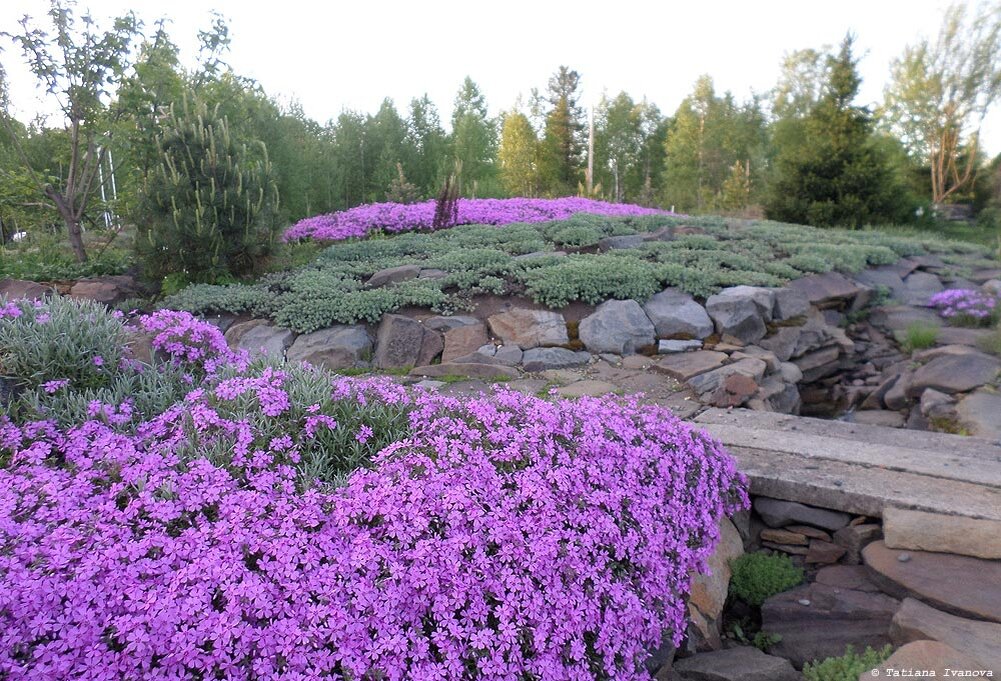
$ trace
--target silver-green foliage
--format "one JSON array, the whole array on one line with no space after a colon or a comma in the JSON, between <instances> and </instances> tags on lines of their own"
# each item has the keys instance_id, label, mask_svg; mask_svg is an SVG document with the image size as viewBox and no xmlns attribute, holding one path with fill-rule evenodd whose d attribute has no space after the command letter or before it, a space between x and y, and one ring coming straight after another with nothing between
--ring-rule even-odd
<instances>
[{"instance_id":1,"label":"silver-green foliage","mask_svg":"<svg viewBox=\"0 0 1001 681\"><path fill-rule=\"evenodd\" d=\"M889 658L892 652L892 646L887 645L877 651L868 646L862 654L855 653L852 647L848 646L844 655L810 663L805 664L803 668L803 676L806 681L857 681L861 675L867 673Z\"/></svg>"}]
</instances>

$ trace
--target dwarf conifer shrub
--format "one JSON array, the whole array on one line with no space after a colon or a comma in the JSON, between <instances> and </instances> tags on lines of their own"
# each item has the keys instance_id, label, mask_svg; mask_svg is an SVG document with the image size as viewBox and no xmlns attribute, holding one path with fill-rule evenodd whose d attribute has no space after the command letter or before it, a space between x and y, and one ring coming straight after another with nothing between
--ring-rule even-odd
<instances>
[{"instance_id":1,"label":"dwarf conifer shrub","mask_svg":"<svg viewBox=\"0 0 1001 681\"><path fill-rule=\"evenodd\" d=\"M753 606L760 606L770 597L800 584L804 575L803 570L794 566L788 556L776 554L772 555L757 552L742 555L731 562L731 570L730 593Z\"/></svg>"},{"instance_id":2,"label":"dwarf conifer shrub","mask_svg":"<svg viewBox=\"0 0 1001 681\"><path fill-rule=\"evenodd\" d=\"M860 654L856 653L852 646L848 646L844 655L810 663L805 664L803 670L803 676L806 681L856 681L864 674L877 667L884 661L889 658L892 652L892 646L887 645L877 651L867 646L864 652Z\"/></svg>"}]
</instances>

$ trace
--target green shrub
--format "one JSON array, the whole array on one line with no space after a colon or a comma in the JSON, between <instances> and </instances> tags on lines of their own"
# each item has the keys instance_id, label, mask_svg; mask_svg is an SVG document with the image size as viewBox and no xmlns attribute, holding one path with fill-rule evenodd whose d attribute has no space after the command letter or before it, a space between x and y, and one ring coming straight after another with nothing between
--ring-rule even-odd
<instances>
[{"instance_id":1,"label":"green shrub","mask_svg":"<svg viewBox=\"0 0 1001 681\"><path fill-rule=\"evenodd\" d=\"M905 331L904 340L902 345L906 352L912 352L932 347L938 338L939 330L936 326L919 322L909 325Z\"/></svg>"},{"instance_id":2,"label":"green shrub","mask_svg":"<svg viewBox=\"0 0 1001 681\"><path fill-rule=\"evenodd\" d=\"M993 354L997 356L1001 356L1001 323L1000 323L992 330L991 334L982 339L978 344L980 348L986 352Z\"/></svg>"},{"instance_id":3,"label":"green shrub","mask_svg":"<svg viewBox=\"0 0 1001 681\"><path fill-rule=\"evenodd\" d=\"M788 556L778 554L772 555L761 553L747 553L731 561L732 572L729 590L732 595L754 606L760 606L767 598L796 586L802 582L804 574L802 569L795 566Z\"/></svg>"},{"instance_id":4,"label":"green shrub","mask_svg":"<svg viewBox=\"0 0 1001 681\"><path fill-rule=\"evenodd\" d=\"M635 258L607 254L593 255L568 256L549 267L534 268L523 272L521 278L527 292L534 301L552 308L560 308L576 300L595 305L609 299L625 299L632 298L643 301L661 289L656 265Z\"/></svg>"},{"instance_id":5,"label":"green shrub","mask_svg":"<svg viewBox=\"0 0 1001 681\"><path fill-rule=\"evenodd\" d=\"M806 681L858 681L861 674L869 672L892 655L892 646L887 645L878 651L868 647L861 655L855 653L851 646L847 647L846 652L843 656L828 658L824 660L805 664L803 668L803 676Z\"/></svg>"}]
</instances>

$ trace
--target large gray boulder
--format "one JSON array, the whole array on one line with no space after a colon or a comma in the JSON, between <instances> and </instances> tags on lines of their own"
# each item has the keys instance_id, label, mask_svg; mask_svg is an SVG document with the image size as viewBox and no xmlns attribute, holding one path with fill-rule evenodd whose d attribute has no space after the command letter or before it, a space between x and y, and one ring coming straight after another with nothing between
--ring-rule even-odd
<instances>
[{"instance_id":1,"label":"large gray boulder","mask_svg":"<svg viewBox=\"0 0 1001 681\"><path fill-rule=\"evenodd\" d=\"M798 681L802 677L786 659L769 655L754 647L742 646L723 650L701 653L676 661L673 665L674 677L684 681Z\"/></svg>"},{"instance_id":2,"label":"large gray boulder","mask_svg":"<svg viewBox=\"0 0 1001 681\"><path fill-rule=\"evenodd\" d=\"M292 344L295 335L292 331L273 326L264 320L252 320L233 325L224 335L231 348L235 350L245 350L252 356L267 356L284 357L285 350Z\"/></svg>"},{"instance_id":3,"label":"large gray boulder","mask_svg":"<svg viewBox=\"0 0 1001 681\"><path fill-rule=\"evenodd\" d=\"M634 300L610 300L599 305L593 313L581 321L579 327L579 338L591 353L612 353L620 355L634 354L638 348L653 344L655 339L655 327L639 304Z\"/></svg>"},{"instance_id":4,"label":"large gray boulder","mask_svg":"<svg viewBox=\"0 0 1001 681\"><path fill-rule=\"evenodd\" d=\"M395 267L384 269L373 274L367 282L367 286L371 288L376 288L417 278L421 272L421 267L418 265L403 265Z\"/></svg>"},{"instance_id":5,"label":"large gray boulder","mask_svg":"<svg viewBox=\"0 0 1001 681\"><path fill-rule=\"evenodd\" d=\"M915 371L913 379L907 391L909 397L917 397L927 388L933 388L943 393L950 394L972 390L993 381L1001 370L1001 360L980 352L969 352L962 354L943 355L936 357Z\"/></svg>"},{"instance_id":6,"label":"large gray boulder","mask_svg":"<svg viewBox=\"0 0 1001 681\"><path fill-rule=\"evenodd\" d=\"M969 431L971 435L1001 441L1001 393L980 389L964 397L955 410L959 419Z\"/></svg>"},{"instance_id":7,"label":"large gray boulder","mask_svg":"<svg viewBox=\"0 0 1001 681\"><path fill-rule=\"evenodd\" d=\"M516 345L524 350L541 346L554 346L563 345L569 342L565 319L561 314L552 311L515 308L508 311L490 316L487 321L492 334L501 339L504 345Z\"/></svg>"},{"instance_id":8,"label":"large gray boulder","mask_svg":"<svg viewBox=\"0 0 1001 681\"><path fill-rule=\"evenodd\" d=\"M917 271L910 274L904 280L903 302L909 305L920 306L927 306L930 298L935 294L943 290L943 286L939 278L933 274L926 272Z\"/></svg>"},{"instance_id":9,"label":"large gray boulder","mask_svg":"<svg viewBox=\"0 0 1001 681\"><path fill-rule=\"evenodd\" d=\"M54 292L51 287L45 286L32 281L20 280L7 278L0 280L0 297L6 297L7 300L16 300L20 299L35 300L40 300L51 296Z\"/></svg>"},{"instance_id":10,"label":"large gray boulder","mask_svg":"<svg viewBox=\"0 0 1001 681\"><path fill-rule=\"evenodd\" d=\"M657 337L662 338L685 336L695 339L703 339L712 334L714 326L711 319L703 306L698 303L689 295L677 289L669 288L650 298L642 307L654 325Z\"/></svg>"},{"instance_id":11,"label":"large gray boulder","mask_svg":"<svg viewBox=\"0 0 1001 681\"><path fill-rule=\"evenodd\" d=\"M763 338L766 334L766 322L771 321L775 297L774 291L765 288L745 286L738 286L725 289L709 298L706 303L706 310L715 323L717 332L733 336L745 343L753 343Z\"/></svg>"},{"instance_id":12,"label":"large gray boulder","mask_svg":"<svg viewBox=\"0 0 1001 681\"><path fill-rule=\"evenodd\" d=\"M577 352L563 348L533 348L523 352L522 364L525 371L532 372L550 369L558 369L582 366L590 362L591 356L588 352Z\"/></svg>"},{"instance_id":13,"label":"large gray boulder","mask_svg":"<svg viewBox=\"0 0 1001 681\"><path fill-rule=\"evenodd\" d=\"M773 321L786 321L807 315L810 310L810 303L804 294L800 291L789 288L779 288L773 289L774 295L774 303L771 316Z\"/></svg>"},{"instance_id":14,"label":"large gray boulder","mask_svg":"<svg viewBox=\"0 0 1001 681\"><path fill-rule=\"evenodd\" d=\"M306 362L315 366L321 366L332 370L367 366L373 349L372 340L364 327L357 325L339 325L298 336L285 353L289 362Z\"/></svg>"},{"instance_id":15,"label":"large gray boulder","mask_svg":"<svg viewBox=\"0 0 1001 681\"><path fill-rule=\"evenodd\" d=\"M441 334L426 328L418 321L402 315L385 314L378 329L374 361L375 366L381 369L428 365L442 350L444 345Z\"/></svg>"}]
</instances>

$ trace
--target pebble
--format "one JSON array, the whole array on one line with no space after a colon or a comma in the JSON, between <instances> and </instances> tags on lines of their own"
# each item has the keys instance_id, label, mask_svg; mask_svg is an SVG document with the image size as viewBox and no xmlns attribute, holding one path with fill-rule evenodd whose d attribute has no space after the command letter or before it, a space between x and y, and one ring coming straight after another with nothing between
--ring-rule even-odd
<instances>
[{"instance_id":1,"label":"pebble","mask_svg":"<svg viewBox=\"0 0 1001 681\"><path fill-rule=\"evenodd\" d=\"M901 553L897 556L897 560L902 563L907 562L911 560L911 555L905 552Z\"/></svg>"},{"instance_id":2,"label":"pebble","mask_svg":"<svg viewBox=\"0 0 1001 681\"><path fill-rule=\"evenodd\" d=\"M811 603L811 601L807 599L799 599L798 603L803 606L809 606Z\"/></svg>"}]
</instances>

